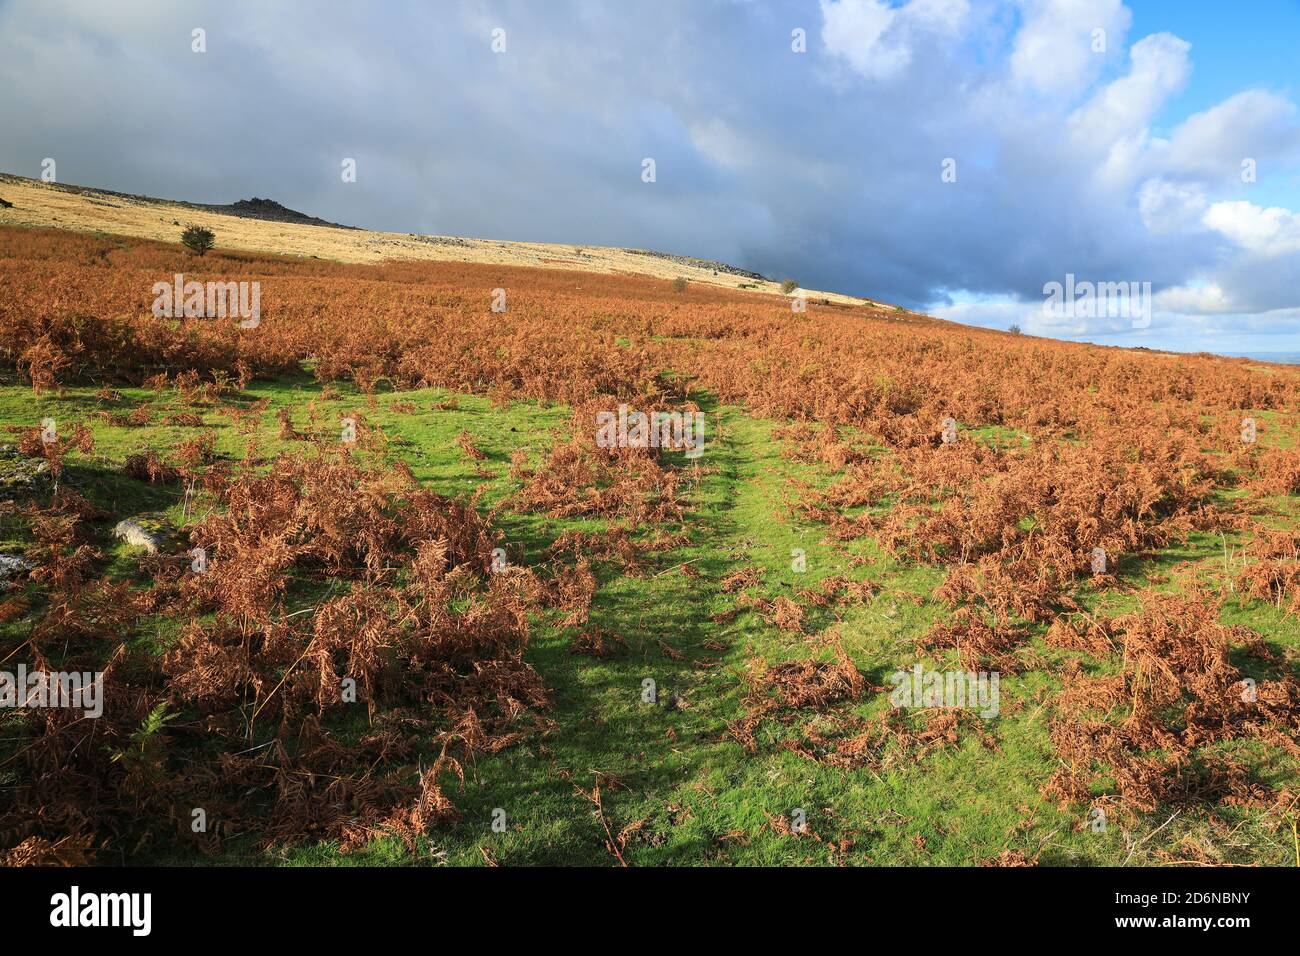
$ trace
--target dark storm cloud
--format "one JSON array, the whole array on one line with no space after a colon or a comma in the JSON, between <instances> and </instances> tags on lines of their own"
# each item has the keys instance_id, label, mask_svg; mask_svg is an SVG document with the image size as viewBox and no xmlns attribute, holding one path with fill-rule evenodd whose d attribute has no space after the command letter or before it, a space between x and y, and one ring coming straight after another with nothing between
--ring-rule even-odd
<instances>
[{"instance_id":1,"label":"dark storm cloud","mask_svg":"<svg viewBox=\"0 0 1300 956\"><path fill-rule=\"evenodd\" d=\"M836 0L814 3L660 2L339 3L11 2L0 5L0 169L38 176L42 157L56 157L60 180L205 203L259 195L328 219L377 229L643 247L719 258L800 282L919 306L973 294L1003 297L1007 307L968 317L996 323L1064 274L1152 281L1158 290L1211 284L1216 270L1237 284L1250 268L1236 261L1240 241L1199 223L1205 208L1232 194L1208 156L1234 157L1247 146L1282 163L1296 159L1295 119L1276 96L1227 105L1157 142L1145 130L1161 100L1185 81L1191 63L1184 43L1166 35L1126 42L1127 13L1116 0L1100 0L1082 19L1066 0L1027 0L1022 4L953 0ZM1078 54L1094 21L1112 31L1105 56ZM1186 220L1177 230L1152 233L1155 213ZM1158 202L1139 200L1150 181L1173 183ZM1272 288L1259 309L1300 305ZM791 30L806 30L808 53L791 52ZM207 53L191 52L191 30L206 29ZM641 182L642 158L654 157L658 182ZM957 159L957 183L941 182L940 163ZM358 182L341 182L340 163L355 158ZM507 52L492 52L492 29L505 29Z\"/></svg>"}]
</instances>

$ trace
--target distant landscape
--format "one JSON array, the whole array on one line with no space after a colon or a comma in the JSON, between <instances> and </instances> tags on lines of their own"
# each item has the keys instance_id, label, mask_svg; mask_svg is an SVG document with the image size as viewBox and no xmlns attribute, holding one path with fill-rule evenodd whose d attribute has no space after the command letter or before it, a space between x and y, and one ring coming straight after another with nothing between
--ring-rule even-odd
<instances>
[{"instance_id":1,"label":"distant landscape","mask_svg":"<svg viewBox=\"0 0 1300 956\"><path fill-rule=\"evenodd\" d=\"M1299 708L1299 369L1254 361L1096 347L958 326L885 305L754 280L690 260L399 236L381 259L368 232L134 199L7 179L0 219L0 475L7 497L0 514L0 639L7 659L104 680L98 720L72 709L5 713L6 862L243 863L1109 865L1291 862Z\"/></svg>"},{"instance_id":2,"label":"distant landscape","mask_svg":"<svg viewBox=\"0 0 1300 956\"><path fill-rule=\"evenodd\" d=\"M503 911L534 937L553 887L587 907L574 925L596 941L628 935L630 891L678 872L604 880L601 870L690 868L701 884L761 880L773 915L864 909L915 947L967 930L936 903L997 915L1013 941L1172 928L1243 946L1250 928L1286 938L1300 853L1300 125L1296 0L1253 0L1249 7L1150 0L387 0L383 3L0 0L0 884L24 937L242 945L291 929L300 946L385 945L411 913L497 929Z\"/></svg>"},{"instance_id":3,"label":"distant landscape","mask_svg":"<svg viewBox=\"0 0 1300 956\"><path fill-rule=\"evenodd\" d=\"M1248 355L1241 355L1238 357L1243 357L1252 358L1272 363L1293 365L1294 364L1300 364L1300 352L1258 352ZM1228 353L1233 356L1238 356L1238 353Z\"/></svg>"}]
</instances>

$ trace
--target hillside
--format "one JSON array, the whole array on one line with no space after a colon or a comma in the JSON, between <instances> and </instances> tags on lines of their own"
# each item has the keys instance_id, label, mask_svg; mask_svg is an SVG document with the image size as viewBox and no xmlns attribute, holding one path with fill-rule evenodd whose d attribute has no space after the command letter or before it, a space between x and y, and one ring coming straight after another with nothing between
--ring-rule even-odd
<instances>
[{"instance_id":1,"label":"hillside","mask_svg":"<svg viewBox=\"0 0 1300 956\"><path fill-rule=\"evenodd\" d=\"M12 204L11 208L0 206L0 224L83 230L175 242L184 226L195 223L216 231L220 248L361 263L401 260L450 261L565 269L599 273L641 275L780 294L780 283L721 263L686 256L640 250L378 232L341 226L288 210L271 200L253 199L217 206L171 201L65 184L56 184L0 173L0 198ZM864 300L840 294L805 290L807 297L860 305Z\"/></svg>"},{"instance_id":2,"label":"hillside","mask_svg":"<svg viewBox=\"0 0 1300 956\"><path fill-rule=\"evenodd\" d=\"M38 708L0 712L0 852L5 863L326 863L505 865L1184 865L1292 863L1300 745L1300 508L1300 370L1223 359L1093 347L957 326L875 304L812 301L801 315L783 298L710 275L675 288L679 264L642 256L659 276L615 269L625 252L559 259L529 244L392 242L421 254L380 261L379 233L236 217L6 181L0 239L0 570L0 658L104 678L103 714ZM199 282L259 282L260 320L153 313L154 285L179 273ZM198 259L175 243L176 221L208 221L229 242ZM664 424L653 433L603 430L631 414Z\"/></svg>"}]
</instances>

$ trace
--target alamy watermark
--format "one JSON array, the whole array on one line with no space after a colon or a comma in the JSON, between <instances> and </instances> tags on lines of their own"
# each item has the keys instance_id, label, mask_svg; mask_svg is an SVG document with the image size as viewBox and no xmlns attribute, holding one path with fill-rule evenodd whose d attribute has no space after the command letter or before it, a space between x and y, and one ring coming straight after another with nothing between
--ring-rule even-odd
<instances>
[{"instance_id":1,"label":"alamy watermark","mask_svg":"<svg viewBox=\"0 0 1300 956\"><path fill-rule=\"evenodd\" d=\"M895 685L890 697L891 705L897 709L930 708L975 710L984 719L998 717L1000 672L946 671L925 671L918 662L910 671L899 670L890 675L889 681Z\"/></svg>"},{"instance_id":2,"label":"alamy watermark","mask_svg":"<svg viewBox=\"0 0 1300 956\"><path fill-rule=\"evenodd\" d=\"M1130 320L1133 328L1149 328L1151 323L1152 297L1152 284L1148 281L1095 282L1087 281L1077 282L1074 273L1067 273L1064 283L1051 281L1043 285L1043 316L1049 320L1109 318Z\"/></svg>"},{"instance_id":3,"label":"alamy watermark","mask_svg":"<svg viewBox=\"0 0 1300 956\"><path fill-rule=\"evenodd\" d=\"M687 458L698 458L703 454L705 441L705 416L703 412L673 412L657 411L648 415L644 412L630 411L627 404L619 404L618 412L606 411L598 412L595 417L597 426L596 443L600 448L660 448L668 450L684 450Z\"/></svg>"},{"instance_id":4,"label":"alamy watermark","mask_svg":"<svg viewBox=\"0 0 1300 956\"><path fill-rule=\"evenodd\" d=\"M135 937L149 936L151 931L151 892L82 892L78 885L72 885L68 892L54 894L50 899L51 911L49 919L50 925L55 928L100 927L129 927Z\"/></svg>"},{"instance_id":5,"label":"alamy watermark","mask_svg":"<svg viewBox=\"0 0 1300 956\"><path fill-rule=\"evenodd\" d=\"M103 672L60 672L28 671L25 665L20 663L15 672L0 671L0 708L18 709L29 708L58 708L81 709L86 717L97 718L103 714Z\"/></svg>"},{"instance_id":6,"label":"alamy watermark","mask_svg":"<svg viewBox=\"0 0 1300 956\"><path fill-rule=\"evenodd\" d=\"M215 318L238 317L240 328L256 328L260 323L260 282L209 282L205 284L195 280L185 281L183 274L175 274L173 283L162 281L153 284L152 292L156 297L150 310L156 318Z\"/></svg>"}]
</instances>

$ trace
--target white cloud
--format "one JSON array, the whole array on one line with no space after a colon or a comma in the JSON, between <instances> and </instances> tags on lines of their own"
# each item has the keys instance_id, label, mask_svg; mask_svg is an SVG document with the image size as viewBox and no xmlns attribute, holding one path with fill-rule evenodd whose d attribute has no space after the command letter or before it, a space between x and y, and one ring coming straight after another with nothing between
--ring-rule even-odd
<instances>
[{"instance_id":1,"label":"white cloud","mask_svg":"<svg viewBox=\"0 0 1300 956\"><path fill-rule=\"evenodd\" d=\"M1120 49L1124 34L1130 24L1130 13L1119 0L1022 0L1022 26L1016 36L1010 62L1012 74L1020 84L1039 94L1070 97L1080 93L1104 66L1105 56L1094 51L1094 30L1103 30L1105 50Z\"/></svg>"},{"instance_id":2,"label":"white cloud","mask_svg":"<svg viewBox=\"0 0 1300 956\"><path fill-rule=\"evenodd\" d=\"M968 0L912 0L901 9L900 15L904 21L941 34L952 35L958 32L966 21L970 13L970 5Z\"/></svg>"},{"instance_id":3,"label":"white cloud","mask_svg":"<svg viewBox=\"0 0 1300 956\"><path fill-rule=\"evenodd\" d=\"M856 73L872 79L887 79L900 73L912 63L914 35L920 33L950 37L956 35L969 13L969 0L912 0L900 7L894 7L884 0L820 0L823 18L822 39L829 53L845 60Z\"/></svg>"},{"instance_id":4,"label":"white cloud","mask_svg":"<svg viewBox=\"0 0 1300 956\"><path fill-rule=\"evenodd\" d=\"M1181 90L1191 73L1190 44L1167 32L1141 38L1130 50L1131 66L1130 72L1106 85L1070 116L1070 127L1077 143L1109 152L1109 147L1142 136L1157 111L1171 95Z\"/></svg>"},{"instance_id":5,"label":"white cloud","mask_svg":"<svg viewBox=\"0 0 1300 956\"><path fill-rule=\"evenodd\" d=\"M1145 228L1154 235L1186 234L1203 228L1203 218L1209 205L1203 190L1198 185L1153 179L1143 183L1138 198L1140 214Z\"/></svg>"},{"instance_id":6,"label":"white cloud","mask_svg":"<svg viewBox=\"0 0 1300 956\"><path fill-rule=\"evenodd\" d=\"M1272 255L1300 251L1300 217L1288 210L1278 207L1261 207L1246 201L1228 201L1213 203L1204 214L1203 221L1206 226L1226 236L1239 246L1250 251Z\"/></svg>"},{"instance_id":7,"label":"white cloud","mask_svg":"<svg viewBox=\"0 0 1300 956\"><path fill-rule=\"evenodd\" d=\"M1263 90L1249 90L1238 94L1209 109L1189 117L1175 129L1171 136L1164 161L1170 169L1218 181L1235 180L1240 183L1243 159L1254 159L1257 165L1270 162L1293 163L1300 157L1300 129L1297 125L1295 106L1280 96Z\"/></svg>"},{"instance_id":8,"label":"white cloud","mask_svg":"<svg viewBox=\"0 0 1300 956\"><path fill-rule=\"evenodd\" d=\"M1157 308L1168 313L1183 314L1224 314L1237 311L1236 305L1230 301L1222 288L1216 284L1208 284L1179 286L1164 290L1156 295L1155 302Z\"/></svg>"},{"instance_id":9,"label":"white cloud","mask_svg":"<svg viewBox=\"0 0 1300 956\"><path fill-rule=\"evenodd\" d=\"M888 42L883 38L899 14L887 4L879 0L821 0L823 19L822 39L830 53L844 58L855 71L866 76L881 78L892 75L907 65L911 57L910 49L897 43L893 37Z\"/></svg>"}]
</instances>

